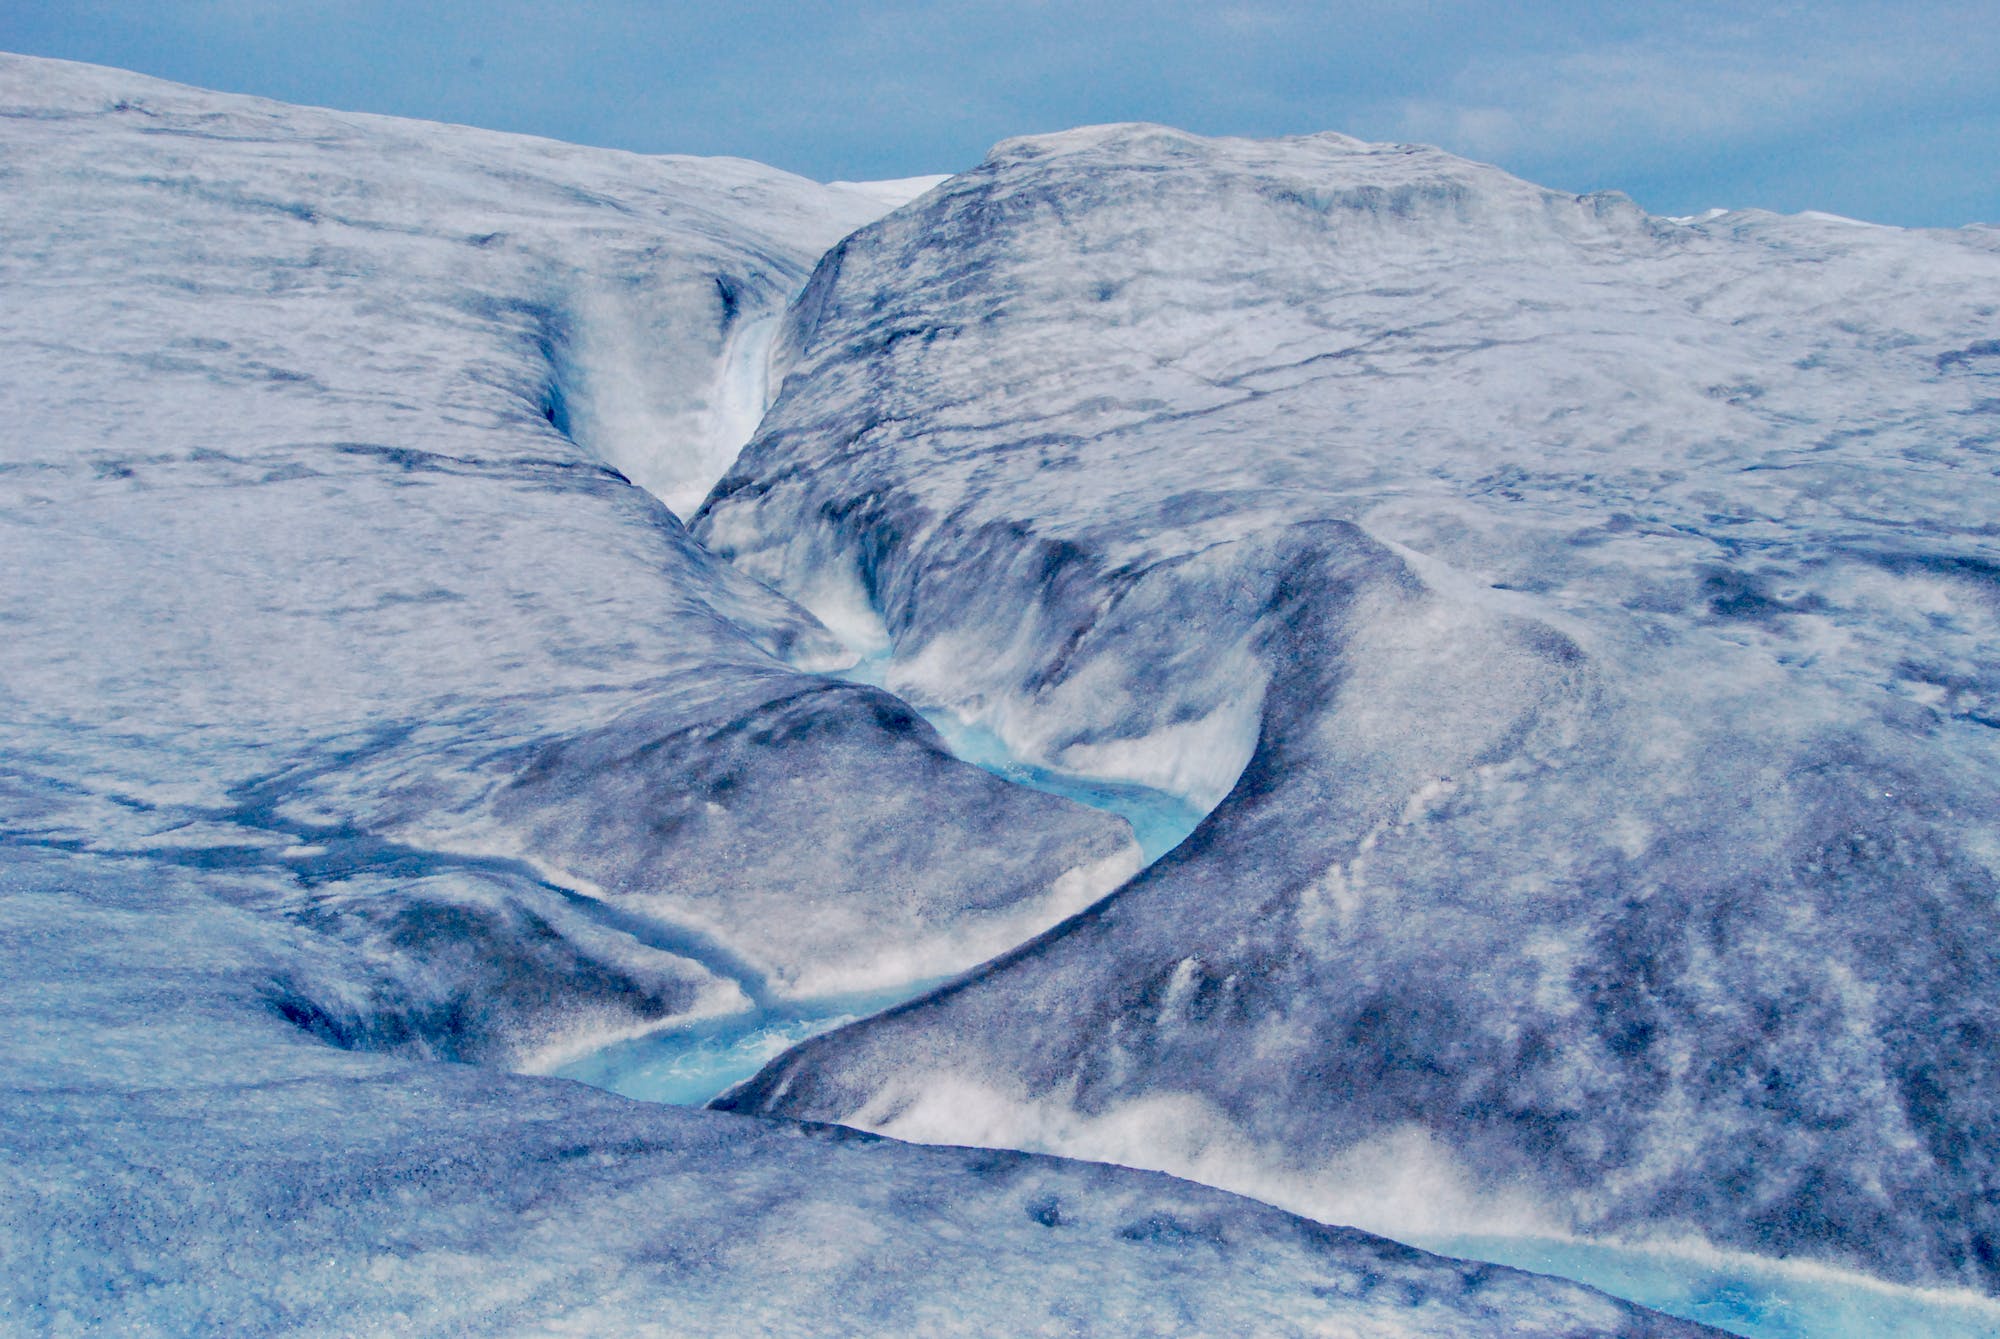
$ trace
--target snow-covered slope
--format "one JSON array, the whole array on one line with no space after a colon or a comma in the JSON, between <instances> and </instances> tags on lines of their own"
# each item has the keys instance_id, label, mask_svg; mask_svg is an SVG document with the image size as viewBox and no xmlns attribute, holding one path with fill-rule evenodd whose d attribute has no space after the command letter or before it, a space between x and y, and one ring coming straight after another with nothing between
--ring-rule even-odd
<instances>
[{"instance_id":1,"label":"snow-covered slope","mask_svg":"<svg viewBox=\"0 0 2000 1339\"><path fill-rule=\"evenodd\" d=\"M1850 1265L1890 1278L2000 1286L2000 341L2000 250L1990 229L1931 234L1738 212L1686 223L1650 218L1621 196L1561 196L1433 150L1325 137L1252 144L1124 125L1003 143L981 167L846 241L824 260L777 341L784 392L693 528L708 546L816 609L871 608L895 644L890 686L982 721L1034 761L1167 787L1217 808L1187 843L1100 905L939 993L785 1055L725 1105L844 1122L917 1139L1044 1148L1177 1171L1335 1220L1403 1230L1665 1235Z\"/></svg>"}]
</instances>

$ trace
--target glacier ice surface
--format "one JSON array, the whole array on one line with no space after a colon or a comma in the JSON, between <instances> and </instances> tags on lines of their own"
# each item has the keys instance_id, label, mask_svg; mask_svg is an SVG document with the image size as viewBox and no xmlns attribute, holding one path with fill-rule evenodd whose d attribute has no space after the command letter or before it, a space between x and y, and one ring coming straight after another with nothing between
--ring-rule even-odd
<instances>
[{"instance_id":1,"label":"glacier ice surface","mask_svg":"<svg viewBox=\"0 0 2000 1339\"><path fill-rule=\"evenodd\" d=\"M0 626L0 1331L25 1334L980 1333L1471 1335L1503 1328L1641 1336L1698 1332L1566 1282L1441 1258L1162 1176L1020 1154L916 1148L831 1127L664 1107L530 1074L620 1035L782 1006L806 992L958 970L1095 896L1089 873L1137 859L1124 824L953 759L921 716L888 694L821 675L850 657L818 619L705 551L635 477L686 504L753 414L764 334L824 248L895 201L734 161L647 157L205 93L116 71L0 55Z\"/></svg>"}]
</instances>

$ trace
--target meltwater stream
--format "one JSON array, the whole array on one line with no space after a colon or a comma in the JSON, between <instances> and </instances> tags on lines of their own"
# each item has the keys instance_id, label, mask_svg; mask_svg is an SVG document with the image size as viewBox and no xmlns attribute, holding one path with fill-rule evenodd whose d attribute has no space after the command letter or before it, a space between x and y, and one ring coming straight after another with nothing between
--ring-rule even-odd
<instances>
[{"instance_id":1,"label":"meltwater stream","mask_svg":"<svg viewBox=\"0 0 2000 1339\"><path fill-rule=\"evenodd\" d=\"M1013 783L1053 794L1123 818L1131 827L1148 866L1174 848L1192 832L1207 812L1178 796L1139 785L1093 779L1040 767L1018 758L999 735L985 727L967 723L950 711L915 707L938 732L953 755ZM837 677L887 689L888 656L879 654L865 658Z\"/></svg>"},{"instance_id":2,"label":"meltwater stream","mask_svg":"<svg viewBox=\"0 0 2000 1339\"><path fill-rule=\"evenodd\" d=\"M597 1050L557 1068L553 1073L634 1098L680 1105L701 1105L748 1078L783 1051L808 1038L919 996L948 978L938 976L867 993L771 1002L753 1011L671 1028ZM995 732L964 722L948 711L919 709L954 755L1009 781L1069 799L1120 817L1130 823L1147 865L1177 846L1205 816L1204 811L1176 796L1140 786L1089 779L1038 767L1015 756ZM887 657L876 656L864 660L838 677L882 687Z\"/></svg>"},{"instance_id":3,"label":"meltwater stream","mask_svg":"<svg viewBox=\"0 0 2000 1339\"><path fill-rule=\"evenodd\" d=\"M868 993L775 1003L749 1012L672 1028L594 1051L553 1071L557 1075L638 1099L687 1106L700 1106L753 1075L784 1050L813 1036L880 1011L926 991L946 978L935 978Z\"/></svg>"},{"instance_id":4,"label":"meltwater stream","mask_svg":"<svg viewBox=\"0 0 2000 1339\"><path fill-rule=\"evenodd\" d=\"M2000 1339L2000 1301L1965 1290L1925 1289L1887 1284L1826 1267L1769 1260L1699 1247L1658 1247L1525 1237L1445 1236L1408 1238L1409 1244L1444 1255L1485 1261L1582 1282L1617 1297L1751 1339Z\"/></svg>"},{"instance_id":5,"label":"meltwater stream","mask_svg":"<svg viewBox=\"0 0 2000 1339\"><path fill-rule=\"evenodd\" d=\"M1409 1241L1426 1250L1573 1279L1631 1301L1751 1339L2000 1339L2000 1303L1968 1292L1903 1288L1813 1266L1796 1266L1717 1252L1494 1236L1440 1236ZM770 1003L752 1012L671 1029L595 1051L555 1073L635 1098L682 1105L702 1105L752 1075L783 1051L808 1038L918 996L945 980L937 977L869 993ZM1116 814L1131 825L1148 865L1178 845L1203 818L1203 811L1172 795L1139 786L1089 779L1042 768L1018 758L997 734L943 711L919 709L955 755L1006 779ZM840 677L885 687L887 657L871 656Z\"/></svg>"}]
</instances>

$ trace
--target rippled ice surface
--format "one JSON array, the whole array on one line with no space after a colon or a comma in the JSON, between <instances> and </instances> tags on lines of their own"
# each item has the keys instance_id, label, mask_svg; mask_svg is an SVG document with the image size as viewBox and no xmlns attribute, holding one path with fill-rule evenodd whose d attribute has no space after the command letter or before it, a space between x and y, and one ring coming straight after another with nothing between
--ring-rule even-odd
<instances>
[{"instance_id":1,"label":"rippled ice surface","mask_svg":"<svg viewBox=\"0 0 2000 1339\"><path fill-rule=\"evenodd\" d=\"M1619 1297L1753 1339L1993 1339L2000 1334L2000 1303L1968 1292L1913 1289L1880 1284L1814 1266L1788 1266L1718 1253L1640 1248L1534 1238L1451 1236L1415 1240L1410 1243L1441 1254L1492 1262L1577 1280Z\"/></svg>"}]
</instances>

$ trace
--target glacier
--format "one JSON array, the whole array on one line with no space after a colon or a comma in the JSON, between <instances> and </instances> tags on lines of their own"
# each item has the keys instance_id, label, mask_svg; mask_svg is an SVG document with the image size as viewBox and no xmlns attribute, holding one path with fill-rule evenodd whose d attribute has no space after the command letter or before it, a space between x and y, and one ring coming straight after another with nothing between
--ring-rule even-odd
<instances>
[{"instance_id":1,"label":"glacier","mask_svg":"<svg viewBox=\"0 0 2000 1339\"><path fill-rule=\"evenodd\" d=\"M625 1041L950 978L1048 931L1122 882L1144 858L1126 821L963 760L909 699L837 676L859 658L840 627L704 546L683 524L791 372L787 311L830 246L937 183L826 187L747 162L633 155L204 92L99 67L0 55L0 918L0 1333L17 1334L991 1333L1689 1336L1710 1332L1565 1280L1439 1256L1163 1174L1024 1152L922 1147L817 1122L642 1103L548 1074ZM1130 780L1201 800L1203 776L1172 761Z\"/></svg>"},{"instance_id":2,"label":"glacier","mask_svg":"<svg viewBox=\"0 0 2000 1339\"><path fill-rule=\"evenodd\" d=\"M573 946L578 918L629 940L640 926L651 973L672 957L712 1002L878 986L971 965L1109 889L1131 847L1122 827L957 764L903 703L815 672L844 662L845 648L808 614L709 555L613 465L723 449L691 428L726 408L734 336L775 316L818 252L881 204L744 163L647 159L155 90L141 97L112 77L76 75L12 123L38 132L12 153L4 337L14 370L5 565L34 579L9 583L4 669L11 767L37 841L211 862L221 848L286 869L289 851L339 843L308 872L315 891L287 913L366 944L385 965L447 913L342 899L338 877L389 868L498 876L508 902ZM660 348L645 386L591 350ZM586 428L649 416L667 425L604 449ZM561 995L519 1026L519 1050L564 1027ZM633 809L632 796L672 776L673 807ZM770 911L822 902L810 926ZM966 808L963 832L927 821ZM609 979L628 967L586 952Z\"/></svg>"},{"instance_id":3,"label":"glacier","mask_svg":"<svg viewBox=\"0 0 2000 1339\"><path fill-rule=\"evenodd\" d=\"M1927 1289L2000 1290L1996 1080L2000 945L2000 235L1989 228L1923 232L1739 210L1681 221L1650 217L1623 196L1555 193L1434 149L1327 136L1241 142L1126 124L1004 142L982 165L840 242L820 263L775 342L782 392L691 528L708 549L804 604L866 605L886 637L891 688L985 726L1028 762L1164 789L1209 812L1189 838L1105 900L924 998L801 1044L717 1106L841 1123L919 1141L1036 1149L1160 1169L1406 1239L1507 1238L1738 1252Z\"/></svg>"}]
</instances>

